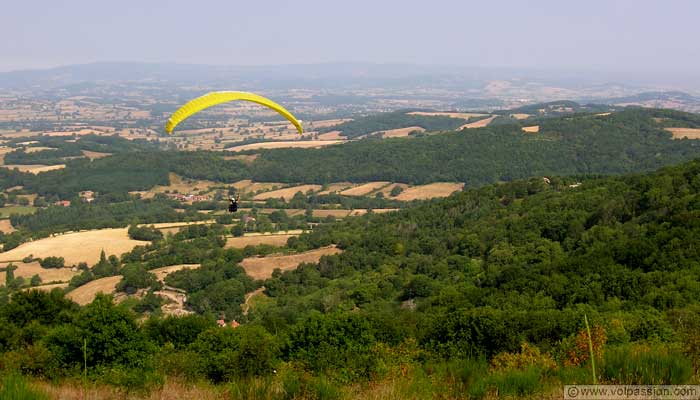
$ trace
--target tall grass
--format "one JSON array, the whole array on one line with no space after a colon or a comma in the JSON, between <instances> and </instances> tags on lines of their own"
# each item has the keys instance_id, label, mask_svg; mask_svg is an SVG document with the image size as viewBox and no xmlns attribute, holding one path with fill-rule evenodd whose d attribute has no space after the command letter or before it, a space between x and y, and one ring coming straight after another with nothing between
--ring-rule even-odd
<instances>
[{"instance_id":1,"label":"tall grass","mask_svg":"<svg viewBox=\"0 0 700 400\"><path fill-rule=\"evenodd\" d=\"M660 345L651 346L633 345L626 345L615 348L611 348L606 351L601 375L607 382L623 384L655 384L659 385L678 384L686 384L690 382L693 376L693 363L679 351Z\"/></svg>"},{"instance_id":2,"label":"tall grass","mask_svg":"<svg viewBox=\"0 0 700 400\"><path fill-rule=\"evenodd\" d=\"M25 400L49 400L48 396L29 387L25 379L20 375L16 373L11 373L3 377L0 383L0 399Z\"/></svg>"}]
</instances>

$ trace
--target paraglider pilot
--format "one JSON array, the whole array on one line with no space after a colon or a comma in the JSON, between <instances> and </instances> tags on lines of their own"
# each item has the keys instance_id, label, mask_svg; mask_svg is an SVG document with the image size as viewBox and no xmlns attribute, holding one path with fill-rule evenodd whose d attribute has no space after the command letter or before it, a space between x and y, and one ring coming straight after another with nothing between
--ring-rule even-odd
<instances>
[{"instance_id":1,"label":"paraglider pilot","mask_svg":"<svg viewBox=\"0 0 700 400\"><path fill-rule=\"evenodd\" d=\"M238 208L238 205L239 195L234 196L229 196L229 202L228 211L231 213L236 212Z\"/></svg>"}]
</instances>

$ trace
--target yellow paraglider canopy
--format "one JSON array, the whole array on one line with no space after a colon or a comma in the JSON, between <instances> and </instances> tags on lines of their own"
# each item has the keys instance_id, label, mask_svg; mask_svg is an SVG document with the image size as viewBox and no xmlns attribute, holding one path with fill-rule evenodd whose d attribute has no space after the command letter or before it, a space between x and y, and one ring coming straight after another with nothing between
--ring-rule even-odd
<instances>
[{"instance_id":1,"label":"yellow paraglider canopy","mask_svg":"<svg viewBox=\"0 0 700 400\"><path fill-rule=\"evenodd\" d=\"M165 131L170 135L178 124L192 115L205 109L219 104L236 100L243 100L257 103L270 108L282 115L294 125L300 134L304 132L300 121L295 118L296 117L280 105L267 98L249 92L229 91L219 91L217 92L211 92L187 102L172 114L165 125Z\"/></svg>"}]
</instances>

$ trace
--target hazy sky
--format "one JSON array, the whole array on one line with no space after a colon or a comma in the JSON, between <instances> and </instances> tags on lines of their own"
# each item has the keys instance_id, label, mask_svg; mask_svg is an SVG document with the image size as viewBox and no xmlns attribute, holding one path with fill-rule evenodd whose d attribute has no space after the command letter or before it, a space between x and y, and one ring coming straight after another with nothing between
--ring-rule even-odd
<instances>
[{"instance_id":1,"label":"hazy sky","mask_svg":"<svg viewBox=\"0 0 700 400\"><path fill-rule=\"evenodd\" d=\"M137 61L212 64L288 64L345 61L523 67L621 69L633 68L650 71L700 70L700 1L686 0L605 0L508 1L386 0L296 0L290 1L268 0L185 1L175 0L74 0L9 0L4 2L0 19L0 70L34 68L99 61Z\"/></svg>"}]
</instances>

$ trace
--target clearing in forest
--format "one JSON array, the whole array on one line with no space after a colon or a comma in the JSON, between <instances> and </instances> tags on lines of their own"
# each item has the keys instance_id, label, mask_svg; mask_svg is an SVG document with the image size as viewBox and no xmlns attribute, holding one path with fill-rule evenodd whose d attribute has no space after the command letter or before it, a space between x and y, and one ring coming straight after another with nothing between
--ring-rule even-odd
<instances>
[{"instance_id":1,"label":"clearing in forest","mask_svg":"<svg viewBox=\"0 0 700 400\"><path fill-rule=\"evenodd\" d=\"M283 198L288 201L292 199L297 192L301 192L305 194L310 191L315 192L319 191L323 187L319 185L309 184L306 185L302 185L286 188L276 190L268 192L258 194L252 199L257 200L266 200L272 198Z\"/></svg>"},{"instance_id":2,"label":"clearing in forest","mask_svg":"<svg viewBox=\"0 0 700 400\"><path fill-rule=\"evenodd\" d=\"M397 200L405 201L418 200L422 200L441 197L446 197L457 191L461 191L464 186L464 183L444 182L438 182L425 185L411 187L403 191L403 192L394 198Z\"/></svg>"},{"instance_id":3,"label":"clearing in forest","mask_svg":"<svg viewBox=\"0 0 700 400\"><path fill-rule=\"evenodd\" d=\"M238 237L228 237L224 248L237 248L241 249L247 246L267 245L276 246L285 246L289 238L298 236L298 234L270 234L266 235L247 236L249 235Z\"/></svg>"},{"instance_id":4,"label":"clearing in forest","mask_svg":"<svg viewBox=\"0 0 700 400\"><path fill-rule=\"evenodd\" d=\"M393 138L408 137L411 133L416 132L423 132L426 130L419 126L412 126L414 127L399 128L388 130L375 132L369 135L379 134L380 132L383 139Z\"/></svg>"},{"instance_id":5,"label":"clearing in forest","mask_svg":"<svg viewBox=\"0 0 700 400\"><path fill-rule=\"evenodd\" d=\"M119 275L94 280L79 287L66 294L66 297L81 305L85 305L91 303L98 293L111 294L116 293L116 286L121 280L123 276Z\"/></svg>"},{"instance_id":6,"label":"clearing in forest","mask_svg":"<svg viewBox=\"0 0 700 400\"><path fill-rule=\"evenodd\" d=\"M476 128L481 128L486 126L490 124L496 117L497 116L492 116L488 118L487 118L460 126L457 130Z\"/></svg>"},{"instance_id":7,"label":"clearing in forest","mask_svg":"<svg viewBox=\"0 0 700 400\"><path fill-rule=\"evenodd\" d=\"M415 112L409 112L408 115L432 116L445 116L453 118L465 119L467 120L473 117L478 117L488 115L481 113L473 113L451 112L423 112L417 111Z\"/></svg>"},{"instance_id":8,"label":"clearing in forest","mask_svg":"<svg viewBox=\"0 0 700 400\"><path fill-rule=\"evenodd\" d=\"M385 181L378 181L376 182L371 182L355 187L345 190L339 193L340 194L346 196L364 196L391 184L391 182Z\"/></svg>"},{"instance_id":9,"label":"clearing in forest","mask_svg":"<svg viewBox=\"0 0 700 400\"><path fill-rule=\"evenodd\" d=\"M41 172L44 172L61 169L65 168L65 164L52 165L30 164L18 164L14 165L2 165L3 168L11 169L17 169L21 172L28 172L33 174L37 174Z\"/></svg>"},{"instance_id":10,"label":"clearing in forest","mask_svg":"<svg viewBox=\"0 0 700 400\"><path fill-rule=\"evenodd\" d=\"M540 129L539 125L534 125L536 126L532 126L522 127L522 130L527 133L538 133Z\"/></svg>"},{"instance_id":11,"label":"clearing in forest","mask_svg":"<svg viewBox=\"0 0 700 400\"><path fill-rule=\"evenodd\" d=\"M691 139L700 139L700 129L694 128L666 128L667 131L671 132L673 139L680 139L684 138Z\"/></svg>"},{"instance_id":12,"label":"clearing in forest","mask_svg":"<svg viewBox=\"0 0 700 400\"><path fill-rule=\"evenodd\" d=\"M68 282L77 272L71 271L71 268L50 268L46 269L41 267L38 261L34 261L29 263L17 262L12 262L12 264L18 268L14 270L14 278L22 277L26 280L30 279L35 275L39 275L42 280L42 283L61 282ZM0 281L3 285L5 281L6 272L0 272ZM0 267L4 268L11 263L3 262Z\"/></svg>"},{"instance_id":13,"label":"clearing in forest","mask_svg":"<svg viewBox=\"0 0 700 400\"><path fill-rule=\"evenodd\" d=\"M301 263L317 263L322 256L337 254L343 251L334 246L330 246L297 254L260 257L251 257L245 259L240 263L248 275L255 279L266 279L271 277L274 269L278 268L283 271L296 269Z\"/></svg>"}]
</instances>

